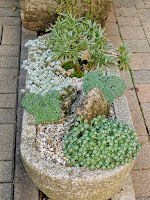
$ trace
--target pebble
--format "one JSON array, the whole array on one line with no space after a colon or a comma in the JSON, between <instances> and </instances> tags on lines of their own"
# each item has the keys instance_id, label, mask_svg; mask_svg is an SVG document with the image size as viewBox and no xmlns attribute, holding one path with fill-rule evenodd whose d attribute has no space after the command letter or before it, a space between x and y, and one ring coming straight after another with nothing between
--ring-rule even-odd
<instances>
[{"instance_id":1,"label":"pebble","mask_svg":"<svg viewBox=\"0 0 150 200\"><path fill-rule=\"evenodd\" d=\"M76 119L75 112L75 111L78 106L78 105L82 100L84 96L82 89L83 79L73 78L72 83L77 85L77 89L81 90L80 91L80 93L79 93L75 103L73 104L71 109L71 113L66 122L57 124L55 123L41 125L37 125L36 143L36 147L37 151L41 153L41 155L49 160L53 161L54 163L58 163L61 165L66 165L67 159L64 154L63 151L63 146L64 144L63 139L65 134L68 134L68 131L74 122L75 117ZM115 119L115 115L113 105L109 105L109 113L108 117L112 119Z\"/></svg>"}]
</instances>

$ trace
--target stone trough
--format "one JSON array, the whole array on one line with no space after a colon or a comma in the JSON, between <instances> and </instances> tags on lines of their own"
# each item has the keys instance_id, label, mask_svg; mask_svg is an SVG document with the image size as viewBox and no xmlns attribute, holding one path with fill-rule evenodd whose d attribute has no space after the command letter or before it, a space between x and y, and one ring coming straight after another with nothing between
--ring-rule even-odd
<instances>
[{"instance_id":1,"label":"stone trough","mask_svg":"<svg viewBox=\"0 0 150 200\"><path fill-rule=\"evenodd\" d=\"M134 161L125 165L120 167L116 167L115 169L111 170L101 171L103 170L96 170L92 171L88 169L77 167L67 167L50 161L43 157L36 149L35 143L36 131L36 127L34 121L34 117L30 114L24 111L22 128L21 145L21 156L25 167L29 175L40 190L48 196L52 200L107 200L115 195L119 190L132 169L134 164ZM114 108L117 119L121 121L125 122L130 125L133 125L126 97L125 96L121 96L114 101ZM119 75L118 69L109 70L109 74ZM121 198L123 199L134 199L134 192L132 189L132 194L128 194L129 198ZM114 199L121 200L120 197L114 197Z\"/></svg>"}]
</instances>

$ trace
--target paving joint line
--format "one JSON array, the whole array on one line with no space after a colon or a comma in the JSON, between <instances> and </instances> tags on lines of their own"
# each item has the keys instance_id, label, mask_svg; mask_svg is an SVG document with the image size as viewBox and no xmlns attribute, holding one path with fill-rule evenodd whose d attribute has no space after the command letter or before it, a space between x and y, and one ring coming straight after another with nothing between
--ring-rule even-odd
<instances>
[{"instance_id":1,"label":"paving joint line","mask_svg":"<svg viewBox=\"0 0 150 200\"><path fill-rule=\"evenodd\" d=\"M17 101L16 102L15 117L16 115L15 120L15 132L14 137L15 135L14 146L14 156L13 171L13 181L14 183L15 177L16 164L16 160L17 144L17 132L18 118L17 113L18 115L19 103L18 99L19 97L19 92L18 94L19 88L19 81L17 81L17 88L16 97ZM20 47L19 51L20 49L19 54L19 63L17 76L19 77L20 75L21 63L20 65L21 61L21 56L22 40L22 23L21 21L20 28ZM14 200L16 199L14 199L15 197L15 187L13 183L13 196L12 194Z\"/></svg>"},{"instance_id":2,"label":"paving joint line","mask_svg":"<svg viewBox=\"0 0 150 200\"><path fill-rule=\"evenodd\" d=\"M139 20L140 20L140 23L142 27L144 33L147 41L150 47L150 43L148 39L145 31L141 20L139 16L139 13L137 12ZM135 3L135 7L137 11L139 8L137 8L136 3ZM134 0L134 2L136 1ZM144 9L146 9L145 7ZM147 9L148 9L148 8L147 7Z\"/></svg>"},{"instance_id":3,"label":"paving joint line","mask_svg":"<svg viewBox=\"0 0 150 200\"><path fill-rule=\"evenodd\" d=\"M131 68L129 66L128 70L129 69L130 74L133 85L133 86L137 99L140 109L144 123L147 133L147 135L149 138L150 141L150 133L147 126L143 111L141 106L137 92L135 85L133 76ZM116 18L116 23L118 26L118 28L121 40L123 40L121 33L119 24L117 18L115 11L114 7L115 9L115 7L112 1L113 8L114 10L114 14ZM136 3L135 5L136 11L137 11ZM139 19L142 26L142 24L140 18ZM139 15L137 16L139 17ZM132 53L134 53L133 51ZM140 69L139 71L141 71ZM135 0L134 2L135 3ZM147 40L147 37L146 38Z\"/></svg>"},{"instance_id":4,"label":"paving joint line","mask_svg":"<svg viewBox=\"0 0 150 200\"><path fill-rule=\"evenodd\" d=\"M0 182L0 184L12 183L13 183L13 181L11 182Z\"/></svg>"},{"instance_id":5,"label":"paving joint line","mask_svg":"<svg viewBox=\"0 0 150 200\"><path fill-rule=\"evenodd\" d=\"M0 46L2 44L3 32L3 26L2 26L0 39Z\"/></svg>"}]
</instances>

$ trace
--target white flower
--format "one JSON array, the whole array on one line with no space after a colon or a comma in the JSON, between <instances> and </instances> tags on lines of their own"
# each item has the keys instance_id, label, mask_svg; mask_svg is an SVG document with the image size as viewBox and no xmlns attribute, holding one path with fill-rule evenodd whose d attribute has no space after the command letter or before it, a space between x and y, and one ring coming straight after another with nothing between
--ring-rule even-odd
<instances>
[{"instance_id":1,"label":"white flower","mask_svg":"<svg viewBox=\"0 0 150 200\"><path fill-rule=\"evenodd\" d=\"M25 89L21 89L21 93L25 93Z\"/></svg>"}]
</instances>

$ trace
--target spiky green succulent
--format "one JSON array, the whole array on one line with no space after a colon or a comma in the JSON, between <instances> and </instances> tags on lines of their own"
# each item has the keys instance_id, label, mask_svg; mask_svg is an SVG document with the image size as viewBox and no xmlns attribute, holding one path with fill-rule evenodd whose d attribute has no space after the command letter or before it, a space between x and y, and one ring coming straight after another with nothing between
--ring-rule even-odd
<instances>
[{"instance_id":1,"label":"spiky green succulent","mask_svg":"<svg viewBox=\"0 0 150 200\"><path fill-rule=\"evenodd\" d=\"M116 166L120 166L130 162L137 157L140 147L135 130L130 127L124 123L120 122L116 120L111 120L106 118L102 116L96 116L91 122L91 124L88 124L88 120L86 119L82 122L82 117L78 117L74 127L69 134L65 136L64 141L64 145L63 149L66 157L68 159L67 164L71 164L73 166L88 167L92 170L101 168L102 170L111 169L115 168Z\"/></svg>"}]
</instances>

